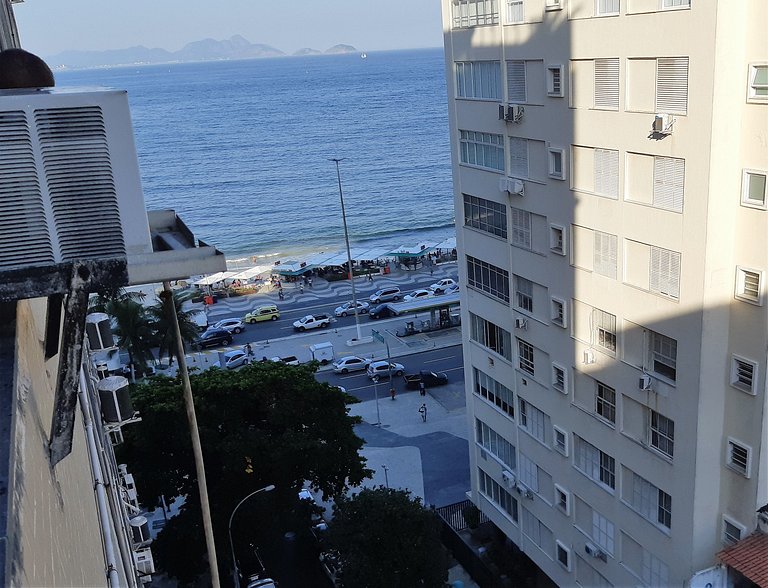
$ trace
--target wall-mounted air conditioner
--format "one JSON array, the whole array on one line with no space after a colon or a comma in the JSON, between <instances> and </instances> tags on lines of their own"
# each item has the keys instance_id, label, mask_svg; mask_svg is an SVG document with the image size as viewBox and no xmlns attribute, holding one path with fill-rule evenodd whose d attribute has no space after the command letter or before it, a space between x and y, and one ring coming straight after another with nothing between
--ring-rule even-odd
<instances>
[{"instance_id":1,"label":"wall-mounted air conditioner","mask_svg":"<svg viewBox=\"0 0 768 588\"><path fill-rule=\"evenodd\" d=\"M100 400L102 417L105 422L111 424L119 424L131 419L134 415L132 404L130 397L128 380L124 377L120 376L111 376L98 382L97 386Z\"/></svg>"},{"instance_id":2,"label":"wall-mounted air conditioner","mask_svg":"<svg viewBox=\"0 0 768 588\"><path fill-rule=\"evenodd\" d=\"M595 354L593 350L589 349L590 350L585 350L583 353L583 363L588 365L593 364L596 362L596 358Z\"/></svg>"},{"instance_id":3,"label":"wall-mounted air conditioner","mask_svg":"<svg viewBox=\"0 0 768 588\"><path fill-rule=\"evenodd\" d=\"M638 389L642 391L651 390L652 386L652 376L644 374L638 379Z\"/></svg>"},{"instance_id":4,"label":"wall-mounted air conditioner","mask_svg":"<svg viewBox=\"0 0 768 588\"><path fill-rule=\"evenodd\" d=\"M150 547L145 547L140 549L135 550L133 554L136 568L142 582L145 583L151 581L151 574L155 573L155 567Z\"/></svg>"},{"instance_id":5,"label":"wall-mounted air conditioner","mask_svg":"<svg viewBox=\"0 0 768 588\"><path fill-rule=\"evenodd\" d=\"M516 478L513 473L503 469L502 474L502 480L505 485L509 488L513 488L516 483Z\"/></svg>"},{"instance_id":6,"label":"wall-mounted air conditioner","mask_svg":"<svg viewBox=\"0 0 768 588\"><path fill-rule=\"evenodd\" d=\"M515 319L515 327L516 329L527 330L528 326L528 324L527 320L523 319Z\"/></svg>"},{"instance_id":7,"label":"wall-mounted air conditioner","mask_svg":"<svg viewBox=\"0 0 768 588\"><path fill-rule=\"evenodd\" d=\"M36 267L48 267L54 264L82 259L105 259L152 252L151 243L126 92L122 91L0 90L0 172L2 179L0 189L0 271Z\"/></svg>"},{"instance_id":8,"label":"wall-mounted air conditioner","mask_svg":"<svg viewBox=\"0 0 768 588\"><path fill-rule=\"evenodd\" d=\"M665 134L663 135L671 134L673 130L673 126L675 122L675 118L671 115L667 114L656 114L654 118L653 125L653 132L657 134Z\"/></svg>"},{"instance_id":9,"label":"wall-mounted air conditioner","mask_svg":"<svg viewBox=\"0 0 768 588\"><path fill-rule=\"evenodd\" d=\"M95 351L114 347L114 339L111 327L111 319L106 313L91 313L86 316L86 333L91 351Z\"/></svg>"},{"instance_id":10,"label":"wall-mounted air conditioner","mask_svg":"<svg viewBox=\"0 0 768 588\"><path fill-rule=\"evenodd\" d=\"M516 104L512 104L507 107L506 112L505 120L508 122L513 122L518 123L522 121L524 112L524 107Z\"/></svg>"},{"instance_id":11,"label":"wall-mounted air conditioner","mask_svg":"<svg viewBox=\"0 0 768 588\"><path fill-rule=\"evenodd\" d=\"M600 559L604 561L606 560L606 554L596 546L590 543L585 543L585 553L596 559Z\"/></svg>"}]
</instances>

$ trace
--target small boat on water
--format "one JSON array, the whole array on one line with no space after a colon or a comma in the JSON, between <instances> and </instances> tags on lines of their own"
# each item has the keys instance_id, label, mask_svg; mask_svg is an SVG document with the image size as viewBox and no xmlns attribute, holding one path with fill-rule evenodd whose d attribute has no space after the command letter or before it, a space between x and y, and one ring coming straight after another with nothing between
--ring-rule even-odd
<instances>
[{"instance_id":1,"label":"small boat on water","mask_svg":"<svg viewBox=\"0 0 768 588\"><path fill-rule=\"evenodd\" d=\"M362 59L366 59L367 57L367 53L364 52L360 54L360 56Z\"/></svg>"}]
</instances>

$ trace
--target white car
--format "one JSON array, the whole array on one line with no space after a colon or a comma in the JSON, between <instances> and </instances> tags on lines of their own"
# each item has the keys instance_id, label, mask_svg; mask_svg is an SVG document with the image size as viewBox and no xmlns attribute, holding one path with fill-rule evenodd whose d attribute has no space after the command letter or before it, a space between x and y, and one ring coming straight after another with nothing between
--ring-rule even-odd
<instances>
[{"instance_id":1,"label":"white car","mask_svg":"<svg viewBox=\"0 0 768 588\"><path fill-rule=\"evenodd\" d=\"M446 292L450 288L457 285L456 281L450 278L445 278L429 286L429 289L436 294L441 294Z\"/></svg>"},{"instance_id":2,"label":"white car","mask_svg":"<svg viewBox=\"0 0 768 588\"><path fill-rule=\"evenodd\" d=\"M457 283L445 289L443 293L447 295L457 293L460 291L460 285Z\"/></svg>"},{"instance_id":3,"label":"white car","mask_svg":"<svg viewBox=\"0 0 768 588\"><path fill-rule=\"evenodd\" d=\"M346 356L333 363L333 372L338 373L345 374L352 371L357 371L366 370L371 361L371 360L355 356Z\"/></svg>"},{"instance_id":4,"label":"white car","mask_svg":"<svg viewBox=\"0 0 768 588\"><path fill-rule=\"evenodd\" d=\"M224 329L231 333L238 334L242 332L245 328L245 323L241 319L237 318L230 318L221 320L214 324L214 327Z\"/></svg>"},{"instance_id":5,"label":"white car","mask_svg":"<svg viewBox=\"0 0 768 588\"><path fill-rule=\"evenodd\" d=\"M418 289L405 296L403 300L406 302L410 302L427 298L431 297L435 294L431 290L425 289Z\"/></svg>"},{"instance_id":6,"label":"white car","mask_svg":"<svg viewBox=\"0 0 768 588\"><path fill-rule=\"evenodd\" d=\"M234 351L229 351L223 354L224 366L227 369L234 369L243 365L246 365L249 361L247 353L242 350L232 350ZM218 367L222 367L218 362L213 365Z\"/></svg>"},{"instance_id":7,"label":"white car","mask_svg":"<svg viewBox=\"0 0 768 588\"><path fill-rule=\"evenodd\" d=\"M404 365L393 362L391 364L384 360L372 362L368 367L367 372L368 377L372 379L375 377L384 377L389 375L391 365L391 372L393 376L402 376L405 371Z\"/></svg>"},{"instance_id":8,"label":"white car","mask_svg":"<svg viewBox=\"0 0 768 588\"><path fill-rule=\"evenodd\" d=\"M340 317L345 317L349 315L354 315L354 305L352 301L349 301L336 308L334 312L335 316ZM358 314L366 314L369 308L369 304L367 302L357 301L357 310Z\"/></svg>"}]
</instances>

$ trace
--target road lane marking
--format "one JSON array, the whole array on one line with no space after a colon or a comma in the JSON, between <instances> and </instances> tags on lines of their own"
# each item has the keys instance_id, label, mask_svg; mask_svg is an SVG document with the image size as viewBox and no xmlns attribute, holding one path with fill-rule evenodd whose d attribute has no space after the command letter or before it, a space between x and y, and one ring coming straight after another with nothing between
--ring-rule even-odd
<instances>
[{"instance_id":1,"label":"road lane marking","mask_svg":"<svg viewBox=\"0 0 768 588\"><path fill-rule=\"evenodd\" d=\"M433 363L446 360L453 359L457 358L462 356L445 356L447 357L442 357L430 360L427 360L423 362L424 364Z\"/></svg>"}]
</instances>

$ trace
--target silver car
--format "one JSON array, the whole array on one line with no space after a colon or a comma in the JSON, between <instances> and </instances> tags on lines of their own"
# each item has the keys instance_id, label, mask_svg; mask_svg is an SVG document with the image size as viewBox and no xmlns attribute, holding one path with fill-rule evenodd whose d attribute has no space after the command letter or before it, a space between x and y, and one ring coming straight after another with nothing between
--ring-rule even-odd
<instances>
[{"instance_id":1,"label":"silver car","mask_svg":"<svg viewBox=\"0 0 768 588\"><path fill-rule=\"evenodd\" d=\"M346 356L333 363L333 372L338 373L345 374L352 371L359 371L366 370L371 361L371 360L355 356Z\"/></svg>"},{"instance_id":2,"label":"silver car","mask_svg":"<svg viewBox=\"0 0 768 588\"><path fill-rule=\"evenodd\" d=\"M335 316L340 317L344 317L355 314L354 309L354 305L352 301L349 301L336 308L334 312ZM369 308L369 304L367 302L357 301L357 310L358 314L366 314Z\"/></svg>"},{"instance_id":3,"label":"silver car","mask_svg":"<svg viewBox=\"0 0 768 588\"><path fill-rule=\"evenodd\" d=\"M237 318L229 318L218 321L213 327L224 329L231 333L238 334L245 330L245 323L241 319Z\"/></svg>"},{"instance_id":4,"label":"silver car","mask_svg":"<svg viewBox=\"0 0 768 588\"><path fill-rule=\"evenodd\" d=\"M390 375L390 367L391 365L391 372L393 376L402 376L405 370L404 366L401 364L393 362L390 365L386 360L377 361L370 364L367 369L367 376L372 379L375 377L384 377Z\"/></svg>"}]
</instances>

